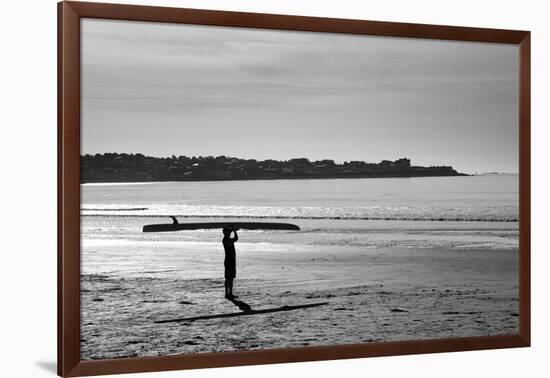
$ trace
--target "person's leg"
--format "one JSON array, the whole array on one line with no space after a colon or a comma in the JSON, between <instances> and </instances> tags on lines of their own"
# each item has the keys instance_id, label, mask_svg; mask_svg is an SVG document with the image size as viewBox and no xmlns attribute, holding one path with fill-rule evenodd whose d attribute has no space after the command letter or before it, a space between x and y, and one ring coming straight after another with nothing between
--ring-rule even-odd
<instances>
[{"instance_id":1,"label":"person's leg","mask_svg":"<svg viewBox=\"0 0 550 378\"><path fill-rule=\"evenodd\" d=\"M231 296L234 297L236 296L233 293L233 286L234 280L236 276L236 253L233 257L232 266L232 274L230 286Z\"/></svg>"},{"instance_id":2,"label":"person's leg","mask_svg":"<svg viewBox=\"0 0 550 378\"><path fill-rule=\"evenodd\" d=\"M231 298L235 298L236 297L233 292L234 280L234 278L231 278L229 281L229 294Z\"/></svg>"}]
</instances>

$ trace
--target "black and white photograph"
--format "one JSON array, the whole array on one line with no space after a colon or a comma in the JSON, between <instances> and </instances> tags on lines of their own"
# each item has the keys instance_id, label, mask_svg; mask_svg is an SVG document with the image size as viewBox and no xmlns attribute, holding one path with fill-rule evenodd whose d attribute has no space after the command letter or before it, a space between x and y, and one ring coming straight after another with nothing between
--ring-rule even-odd
<instances>
[{"instance_id":1,"label":"black and white photograph","mask_svg":"<svg viewBox=\"0 0 550 378\"><path fill-rule=\"evenodd\" d=\"M311 32L84 18L81 22L80 285L80 360L223 352L518 334L519 327L519 124L519 46L511 44Z\"/></svg>"}]
</instances>

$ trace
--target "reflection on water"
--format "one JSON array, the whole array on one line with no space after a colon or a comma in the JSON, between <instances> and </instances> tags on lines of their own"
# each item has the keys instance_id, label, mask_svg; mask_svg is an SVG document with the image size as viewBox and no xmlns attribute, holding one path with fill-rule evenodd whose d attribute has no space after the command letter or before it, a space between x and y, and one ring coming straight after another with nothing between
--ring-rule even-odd
<instances>
[{"instance_id":1,"label":"reflection on water","mask_svg":"<svg viewBox=\"0 0 550 378\"><path fill-rule=\"evenodd\" d=\"M421 220L518 221L518 175L487 175L485 176L381 179L278 180L199 182L184 182L114 185L82 185L82 215L127 215L146 216L163 215L233 217L315 219L336 219Z\"/></svg>"}]
</instances>

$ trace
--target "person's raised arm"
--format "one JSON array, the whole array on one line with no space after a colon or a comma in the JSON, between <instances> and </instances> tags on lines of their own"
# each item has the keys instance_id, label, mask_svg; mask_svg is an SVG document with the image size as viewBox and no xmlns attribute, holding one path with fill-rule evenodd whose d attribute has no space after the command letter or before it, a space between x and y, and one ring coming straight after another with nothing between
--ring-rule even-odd
<instances>
[{"instance_id":1,"label":"person's raised arm","mask_svg":"<svg viewBox=\"0 0 550 378\"><path fill-rule=\"evenodd\" d=\"M233 240L234 242L238 241L238 236L236 228L235 230L233 230L234 237Z\"/></svg>"}]
</instances>

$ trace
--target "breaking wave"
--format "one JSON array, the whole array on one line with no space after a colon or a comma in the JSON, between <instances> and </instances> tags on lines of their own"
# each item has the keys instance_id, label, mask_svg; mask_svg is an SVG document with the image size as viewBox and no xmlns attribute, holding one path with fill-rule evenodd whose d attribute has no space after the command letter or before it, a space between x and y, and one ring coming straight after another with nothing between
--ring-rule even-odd
<instances>
[{"instance_id":1,"label":"breaking wave","mask_svg":"<svg viewBox=\"0 0 550 378\"><path fill-rule=\"evenodd\" d=\"M286 219L323 220L366 220L389 221L419 221L442 222L518 222L518 218L484 218L438 217L408 217L404 216L384 217L372 217L366 216L362 217L354 216L293 216L247 215L222 215L218 214L204 215L173 214L174 217L187 219L192 218L198 219L207 218L232 219ZM151 218L163 218L169 216L164 214L107 214L95 213L89 214L83 213L82 216L93 217L128 217Z\"/></svg>"}]
</instances>

